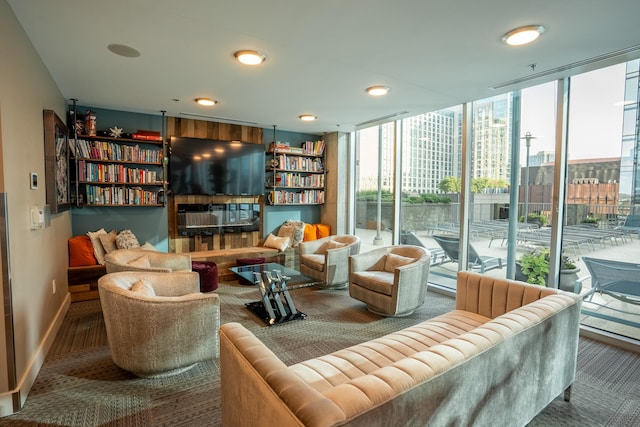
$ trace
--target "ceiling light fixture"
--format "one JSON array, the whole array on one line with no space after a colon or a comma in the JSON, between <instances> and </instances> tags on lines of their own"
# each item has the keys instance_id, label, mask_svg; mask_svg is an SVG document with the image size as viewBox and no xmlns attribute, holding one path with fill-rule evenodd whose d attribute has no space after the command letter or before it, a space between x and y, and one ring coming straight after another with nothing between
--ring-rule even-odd
<instances>
[{"instance_id":1,"label":"ceiling light fixture","mask_svg":"<svg viewBox=\"0 0 640 427\"><path fill-rule=\"evenodd\" d=\"M508 32L502 36L502 41L508 45L517 46L525 45L532 42L537 39L540 35L546 31L545 27L541 25L529 25L514 29Z\"/></svg>"},{"instance_id":2,"label":"ceiling light fixture","mask_svg":"<svg viewBox=\"0 0 640 427\"><path fill-rule=\"evenodd\" d=\"M206 106L212 106L217 104L217 101L213 100L209 98L196 98L196 100L195 100L199 105Z\"/></svg>"},{"instance_id":3,"label":"ceiling light fixture","mask_svg":"<svg viewBox=\"0 0 640 427\"><path fill-rule=\"evenodd\" d=\"M246 65L258 65L262 63L266 60L266 56L261 53L257 51L251 50L241 50L234 53L234 57L240 62Z\"/></svg>"},{"instance_id":4,"label":"ceiling light fixture","mask_svg":"<svg viewBox=\"0 0 640 427\"><path fill-rule=\"evenodd\" d=\"M387 94L390 90L390 88L385 86L373 86L369 87L365 90L369 95L374 96L383 96Z\"/></svg>"},{"instance_id":5,"label":"ceiling light fixture","mask_svg":"<svg viewBox=\"0 0 640 427\"><path fill-rule=\"evenodd\" d=\"M317 119L317 116L310 114L303 114L297 117L303 121L313 121Z\"/></svg>"}]
</instances>

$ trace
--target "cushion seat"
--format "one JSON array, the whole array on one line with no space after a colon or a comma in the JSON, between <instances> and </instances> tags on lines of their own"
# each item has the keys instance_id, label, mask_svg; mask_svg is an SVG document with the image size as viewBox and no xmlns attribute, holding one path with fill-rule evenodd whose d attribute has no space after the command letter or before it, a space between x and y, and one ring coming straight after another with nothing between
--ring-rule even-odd
<instances>
[{"instance_id":1,"label":"cushion seat","mask_svg":"<svg viewBox=\"0 0 640 427\"><path fill-rule=\"evenodd\" d=\"M472 330L492 319L475 313L459 310L453 311L397 332L323 356L292 365L289 369L318 391L322 393L360 376L370 374L380 369L391 365L400 360L410 357L435 345L457 337L461 334Z\"/></svg>"},{"instance_id":2,"label":"cushion seat","mask_svg":"<svg viewBox=\"0 0 640 427\"><path fill-rule=\"evenodd\" d=\"M371 291L391 296L394 278L394 274L386 271L363 271L361 272L354 272L352 280L356 283L367 283L367 288Z\"/></svg>"},{"instance_id":3,"label":"cushion seat","mask_svg":"<svg viewBox=\"0 0 640 427\"><path fill-rule=\"evenodd\" d=\"M324 265L325 257L323 254L317 254L308 254L300 255L300 259L304 259L304 264L308 267L316 271L320 272L324 272L325 263Z\"/></svg>"}]
</instances>

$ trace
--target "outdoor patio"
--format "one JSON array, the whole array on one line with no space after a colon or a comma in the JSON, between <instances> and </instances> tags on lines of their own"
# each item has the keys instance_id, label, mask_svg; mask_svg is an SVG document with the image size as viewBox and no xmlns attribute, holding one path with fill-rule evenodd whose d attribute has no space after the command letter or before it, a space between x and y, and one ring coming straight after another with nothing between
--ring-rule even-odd
<instances>
[{"instance_id":1,"label":"outdoor patio","mask_svg":"<svg viewBox=\"0 0 640 427\"><path fill-rule=\"evenodd\" d=\"M640 304L625 302L605 294L595 293L589 298L592 286L588 270L582 260L583 256L601 259L637 263L640 258L640 240L637 234L623 233L613 229L609 230L597 228L581 228L565 234L563 241L566 253L579 268L578 277L583 280L581 294L587 297L583 304L583 313L582 324L640 340ZM501 224L487 225L476 224L470 228L470 243L479 255L503 259L505 267L488 270L486 274L495 277L506 277L507 242L505 229L500 230ZM540 231L521 225L518 234L517 259L524 253L546 245L550 240L550 229ZM457 263L445 262L440 265L432 265L428 282L451 288L455 287L455 278ZM391 244L392 236L391 231L380 231L359 228L355 231L361 238L361 253L377 246L374 242L384 245ZM414 232L425 247L441 249L433 238L434 235L457 235L458 231L457 227L450 225L440 225L427 230ZM601 315L615 320L610 320L597 317Z\"/></svg>"}]
</instances>

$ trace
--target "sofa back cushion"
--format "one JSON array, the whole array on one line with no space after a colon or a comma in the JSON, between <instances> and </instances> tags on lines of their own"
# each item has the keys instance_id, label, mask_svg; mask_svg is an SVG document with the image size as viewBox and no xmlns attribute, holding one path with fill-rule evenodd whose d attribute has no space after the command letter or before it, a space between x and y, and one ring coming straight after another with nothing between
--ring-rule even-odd
<instances>
[{"instance_id":1,"label":"sofa back cushion","mask_svg":"<svg viewBox=\"0 0 640 427\"><path fill-rule=\"evenodd\" d=\"M456 309L473 312L493 319L505 313L549 295L557 294L558 290L511 280L491 277L477 273L462 271L458 273L457 282Z\"/></svg>"}]
</instances>

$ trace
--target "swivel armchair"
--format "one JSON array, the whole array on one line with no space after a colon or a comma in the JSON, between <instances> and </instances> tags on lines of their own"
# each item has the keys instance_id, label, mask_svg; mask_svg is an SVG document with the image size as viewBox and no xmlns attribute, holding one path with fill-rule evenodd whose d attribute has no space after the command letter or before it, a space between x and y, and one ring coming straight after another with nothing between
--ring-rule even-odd
<instances>
[{"instance_id":1,"label":"swivel armchair","mask_svg":"<svg viewBox=\"0 0 640 427\"><path fill-rule=\"evenodd\" d=\"M300 272L305 275L323 282L324 286L332 288L346 288L349 280L348 261L349 256L359 253L360 247L360 238L355 235L334 235L310 241L304 241L299 244L299 254Z\"/></svg>"},{"instance_id":2,"label":"swivel armchair","mask_svg":"<svg viewBox=\"0 0 640 427\"><path fill-rule=\"evenodd\" d=\"M422 247L410 245L399 245L379 248L349 257L349 292L350 296L366 304L368 310L380 315L400 317L409 315L424 303L426 293L431 254L428 250Z\"/></svg>"}]
</instances>

